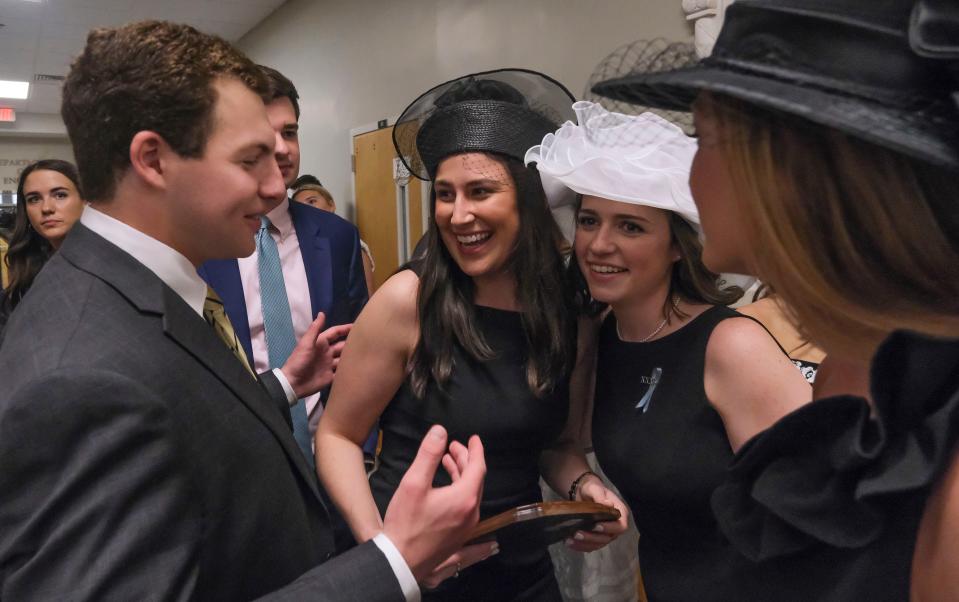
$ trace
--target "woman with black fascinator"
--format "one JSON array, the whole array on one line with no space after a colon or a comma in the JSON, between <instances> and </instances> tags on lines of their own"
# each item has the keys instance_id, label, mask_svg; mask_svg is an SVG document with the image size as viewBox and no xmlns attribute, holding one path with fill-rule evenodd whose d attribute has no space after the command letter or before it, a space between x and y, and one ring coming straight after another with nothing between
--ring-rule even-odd
<instances>
[{"instance_id":1,"label":"woman with black fascinator","mask_svg":"<svg viewBox=\"0 0 959 602\"><path fill-rule=\"evenodd\" d=\"M317 434L317 466L323 482L359 541L369 540L383 528L381 516L416 450L416 444L434 422L444 425L454 440L479 435L484 445L488 469L481 509L483 519L520 505L541 501L539 476L572 499L601 502L621 511L620 521L602 524L596 532L578 532L567 545L586 552L603 546L626 528L626 506L589 471L578 436L582 410L569 399L570 382L577 359L577 329L559 249L562 240L549 210L537 171L522 164L525 151L565 119L573 98L560 84L538 73L521 70L502 70L463 77L430 90L407 108L393 130L397 151L414 175L432 181L432 217L423 260L391 277L375 294L355 324L339 366L333 390ZM442 563L424 583L426 600L552 601L561 600L547 547L519 553L482 543L465 548ZM384 433L378 469L366 480L360 445L377 417ZM444 462L450 478L437 477L436 486L457 478L455 464Z\"/></svg>"},{"instance_id":2,"label":"woman with black fascinator","mask_svg":"<svg viewBox=\"0 0 959 602\"><path fill-rule=\"evenodd\" d=\"M711 270L753 273L777 291L810 341L825 352L813 389L813 401L764 430L748 429L751 411L732 400L716 407L726 424L752 436L736 455L710 502L721 532L762 579L761 593L749 599L839 601L959 600L959 217L955 193L959 172L959 4L951 0L737 0L728 10L713 55L694 67L668 72L636 74L600 83L593 91L622 100L669 109L692 108L700 141L689 179L706 238L702 259Z\"/></svg>"}]
</instances>

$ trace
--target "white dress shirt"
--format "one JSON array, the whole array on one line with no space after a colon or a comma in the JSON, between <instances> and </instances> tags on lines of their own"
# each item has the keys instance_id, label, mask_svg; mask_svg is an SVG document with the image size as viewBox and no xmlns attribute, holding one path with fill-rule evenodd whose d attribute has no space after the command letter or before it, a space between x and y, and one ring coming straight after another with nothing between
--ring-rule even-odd
<instances>
[{"instance_id":1,"label":"white dress shirt","mask_svg":"<svg viewBox=\"0 0 959 602\"><path fill-rule=\"evenodd\" d=\"M266 215L271 223L270 234L277 245L296 340L300 339L306 332L314 319L306 271L296 232L289 209L289 198ZM254 369L259 373L270 369L263 316L259 277L258 254L256 250L248 257L238 259L239 272L246 305L253 357L252 361ZM315 433L322 410L319 392L305 399L311 434Z\"/></svg>"},{"instance_id":2,"label":"white dress shirt","mask_svg":"<svg viewBox=\"0 0 959 602\"><path fill-rule=\"evenodd\" d=\"M199 276L194 265L182 254L163 243L116 219L96 210L93 206L87 206L83 211L80 220L82 224L126 252L146 267L175 292L201 317L207 293L207 285Z\"/></svg>"},{"instance_id":3,"label":"white dress shirt","mask_svg":"<svg viewBox=\"0 0 959 602\"><path fill-rule=\"evenodd\" d=\"M82 224L126 252L150 270L186 302L201 318L208 285L197 275L196 267L179 252L124 223L87 205L82 214L80 220ZM385 534L381 533L372 539L386 557L401 587L408 602L420 602L420 591L413 575L401 554ZM275 372L288 389L289 383L278 368Z\"/></svg>"}]
</instances>

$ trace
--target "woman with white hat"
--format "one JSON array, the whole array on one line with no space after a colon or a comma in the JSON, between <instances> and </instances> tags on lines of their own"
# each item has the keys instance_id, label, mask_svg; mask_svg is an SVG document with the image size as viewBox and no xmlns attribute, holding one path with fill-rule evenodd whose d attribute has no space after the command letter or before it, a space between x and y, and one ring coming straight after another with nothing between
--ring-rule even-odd
<instances>
[{"instance_id":1,"label":"woman with white hat","mask_svg":"<svg viewBox=\"0 0 959 602\"><path fill-rule=\"evenodd\" d=\"M811 389L763 326L725 306L743 294L739 288L718 289L717 276L702 265L698 215L686 182L697 144L676 126L651 113L634 116L611 113L590 102L575 103L578 123L568 122L525 155L527 163L536 163L553 205L578 199L572 269L581 283L580 308L602 317L598 337L592 439L599 463L630 506L639 531L640 564L648 600L756 600L757 584L749 579L750 565L722 542L710 508L710 494L724 478L725 467L745 440L744 431L730 428L713 406L735 402L750 414L752 427L764 428L811 399Z\"/></svg>"}]
</instances>

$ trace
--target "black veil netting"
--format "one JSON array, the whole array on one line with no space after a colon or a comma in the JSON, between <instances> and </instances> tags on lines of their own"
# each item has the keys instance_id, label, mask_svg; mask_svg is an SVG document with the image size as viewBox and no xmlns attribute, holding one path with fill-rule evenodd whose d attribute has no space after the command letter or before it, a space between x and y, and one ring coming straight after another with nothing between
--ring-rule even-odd
<instances>
[{"instance_id":1,"label":"black veil netting","mask_svg":"<svg viewBox=\"0 0 959 602\"><path fill-rule=\"evenodd\" d=\"M499 153L522 161L528 148L540 143L545 135L554 131L565 121L576 118L571 106L575 100L567 88L557 81L539 72L524 69L508 68L465 75L432 88L412 102L403 112L393 128L393 141L398 155L413 175L424 180L432 179L441 160L450 155L474 151Z\"/></svg>"},{"instance_id":2,"label":"black veil netting","mask_svg":"<svg viewBox=\"0 0 959 602\"><path fill-rule=\"evenodd\" d=\"M669 110L622 101L597 94L593 90L594 86L601 82L630 75L655 73L674 70L696 64L699 60L696 54L694 45L690 43L670 41L662 38L638 40L621 46L602 59L594 70L586 86L583 98L601 105L611 112L629 115L637 115L647 112L652 112L680 127L688 134L693 130L692 114L688 111L676 110Z\"/></svg>"}]
</instances>

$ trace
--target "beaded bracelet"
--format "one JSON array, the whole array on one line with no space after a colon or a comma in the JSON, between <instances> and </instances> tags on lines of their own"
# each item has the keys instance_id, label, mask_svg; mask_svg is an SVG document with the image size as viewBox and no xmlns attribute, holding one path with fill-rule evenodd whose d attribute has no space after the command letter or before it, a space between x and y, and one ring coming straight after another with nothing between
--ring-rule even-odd
<instances>
[{"instance_id":1,"label":"beaded bracelet","mask_svg":"<svg viewBox=\"0 0 959 602\"><path fill-rule=\"evenodd\" d=\"M571 484L569 489L568 496L569 500L574 501L577 493L578 488L581 482L585 478L590 475L597 476L593 471L587 470L576 478Z\"/></svg>"}]
</instances>

